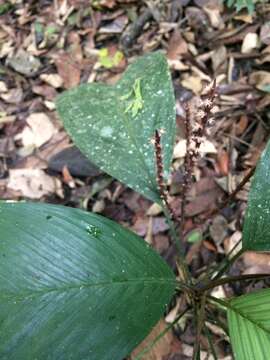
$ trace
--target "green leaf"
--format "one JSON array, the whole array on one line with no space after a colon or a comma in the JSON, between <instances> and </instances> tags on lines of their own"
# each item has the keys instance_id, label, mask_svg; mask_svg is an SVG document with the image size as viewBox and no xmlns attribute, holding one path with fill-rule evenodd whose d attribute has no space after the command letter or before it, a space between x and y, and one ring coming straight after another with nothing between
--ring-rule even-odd
<instances>
[{"instance_id":1,"label":"green leaf","mask_svg":"<svg viewBox=\"0 0 270 360\"><path fill-rule=\"evenodd\" d=\"M254 12L255 6L255 1L253 0L227 0L227 6L230 7L234 6L235 7L237 12L241 11L242 9L247 8L250 15L251 14Z\"/></svg>"},{"instance_id":2,"label":"green leaf","mask_svg":"<svg viewBox=\"0 0 270 360\"><path fill-rule=\"evenodd\" d=\"M202 235L201 231L197 230L194 230L190 232L187 236L187 241L190 243L196 243L200 241L202 241L203 238Z\"/></svg>"},{"instance_id":3,"label":"green leaf","mask_svg":"<svg viewBox=\"0 0 270 360\"><path fill-rule=\"evenodd\" d=\"M64 93L58 98L57 107L66 129L76 144L87 157L104 171L155 202L160 202L156 179L154 146L150 143L156 129L164 128L165 132L162 136L162 142L164 169L164 174L167 179L169 174L175 133L175 103L170 75L166 59L161 53L155 52L140 58L129 67L119 82L114 87L103 84L85 84ZM142 101L137 97L142 96Z\"/></svg>"},{"instance_id":4,"label":"green leaf","mask_svg":"<svg viewBox=\"0 0 270 360\"><path fill-rule=\"evenodd\" d=\"M269 358L270 346L270 289L266 289L261 291L238 297L230 301L228 313L228 317L230 337L235 357L235 360L265 360Z\"/></svg>"},{"instance_id":5,"label":"green leaf","mask_svg":"<svg viewBox=\"0 0 270 360\"><path fill-rule=\"evenodd\" d=\"M99 61L102 66L109 69L114 67L118 66L124 57L123 53L120 51L116 51L114 55L112 57L109 53L108 49L107 48L103 48L99 50Z\"/></svg>"},{"instance_id":6,"label":"green leaf","mask_svg":"<svg viewBox=\"0 0 270 360\"><path fill-rule=\"evenodd\" d=\"M121 360L145 337L161 316L174 291L175 279L171 270L154 251L149 248L141 238L117 224L100 216L71 208L41 204L21 203L0 203L0 355L0 360L107 360Z\"/></svg>"},{"instance_id":7,"label":"green leaf","mask_svg":"<svg viewBox=\"0 0 270 360\"><path fill-rule=\"evenodd\" d=\"M269 141L264 152L263 152L251 184L251 189L249 194L248 205L245 217L243 235L243 247L245 250L266 251L270 250L270 143Z\"/></svg>"}]
</instances>

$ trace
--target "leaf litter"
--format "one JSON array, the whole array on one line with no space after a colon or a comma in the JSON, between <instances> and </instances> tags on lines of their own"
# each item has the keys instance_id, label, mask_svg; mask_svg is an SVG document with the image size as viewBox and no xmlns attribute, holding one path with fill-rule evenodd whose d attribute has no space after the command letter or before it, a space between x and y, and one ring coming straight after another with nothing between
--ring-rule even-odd
<instances>
[{"instance_id":1,"label":"leaf litter","mask_svg":"<svg viewBox=\"0 0 270 360\"><path fill-rule=\"evenodd\" d=\"M269 71L270 53L269 26L270 12L269 7L257 2L255 12L251 14L244 8L239 14L227 8L225 3L207 0L163 2L159 1L137 2L129 0L104 0L91 4L87 1L62 0L57 2L40 1L35 4L13 1L1 10L0 40L2 44L0 52L1 63L0 96L0 198L5 199L33 199L91 209L95 209L130 228L136 228L144 236L151 234L152 243L170 263L175 250L169 240L165 221L159 208L143 197L98 173L90 162L78 155L74 164L74 153L66 155L63 151L70 145L68 138L55 114L54 100L63 90L72 88L81 83L102 82L109 84L116 83L127 65L143 53L160 49L167 55L172 74L176 97L177 121L177 137L174 150L176 155L172 163L173 173L169 183L171 203L179 212L183 159L185 152L185 138L183 118L183 101L194 101L202 92L208 81L217 78L217 110L213 116L214 122L206 142L207 146L196 166L194 174L197 181L190 189L187 200L187 220L185 226L187 237L196 231L202 234L197 243L187 242L191 269L196 274L211 261L217 261L241 239L242 231L241 224L246 206L248 183L232 206L227 206L221 211L222 220L217 224L210 215L223 198L237 186L249 168L254 166L266 142L269 131L270 79ZM153 360L164 356L171 360L179 353L190 356L190 347L194 339L190 322L186 321L178 331L186 334L181 343L176 337L165 349L157 348ZM269 271L269 256L265 254L246 253L232 270L233 274ZM220 341L218 348L219 359L228 359L227 349ZM108 49L108 59L100 59L100 49ZM57 165L52 165L54 156L60 156ZM66 166L73 180L67 181L67 172ZM105 135L111 131L107 129L103 130ZM250 289L236 289L243 292ZM225 291L235 292L234 288Z\"/></svg>"}]
</instances>

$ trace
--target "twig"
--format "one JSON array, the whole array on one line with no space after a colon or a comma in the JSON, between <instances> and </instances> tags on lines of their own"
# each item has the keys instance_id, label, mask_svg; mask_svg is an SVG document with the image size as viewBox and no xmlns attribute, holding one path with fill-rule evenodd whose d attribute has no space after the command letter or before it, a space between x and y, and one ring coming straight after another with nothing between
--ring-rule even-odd
<instances>
[{"instance_id":1,"label":"twig","mask_svg":"<svg viewBox=\"0 0 270 360\"><path fill-rule=\"evenodd\" d=\"M220 268L220 269L216 275L214 276L213 280L220 278L230 267L244 252L245 251L244 249L240 249L235 255L228 259L228 257L225 258L225 260L224 267ZM239 242L240 243L241 239Z\"/></svg>"},{"instance_id":2,"label":"twig","mask_svg":"<svg viewBox=\"0 0 270 360\"><path fill-rule=\"evenodd\" d=\"M227 270L232 263L237 260L237 259L243 252L243 250L241 248L235 255L231 257L231 256L240 244L241 242L241 238L232 248L224 258L217 266L213 266L213 268L209 268L205 277L205 278L210 279L214 273L218 273L214 276L213 280L221 277Z\"/></svg>"},{"instance_id":3,"label":"twig","mask_svg":"<svg viewBox=\"0 0 270 360\"><path fill-rule=\"evenodd\" d=\"M121 43L124 48L130 48L133 44L134 42L141 33L144 26L147 22L153 18L152 12L150 9L146 9L135 21L128 29L123 35L121 39Z\"/></svg>"},{"instance_id":4,"label":"twig","mask_svg":"<svg viewBox=\"0 0 270 360\"><path fill-rule=\"evenodd\" d=\"M243 275L228 277L220 279L210 281L207 285L200 286L200 284L197 285L197 291L199 294L212 289L215 287L229 283L240 281L262 280L265 279L270 278L270 274L253 274L249 275Z\"/></svg>"},{"instance_id":5,"label":"twig","mask_svg":"<svg viewBox=\"0 0 270 360\"><path fill-rule=\"evenodd\" d=\"M196 360L201 357L199 357L200 349L200 343L202 330L204 325L205 315L205 311L206 295L203 295L199 304L197 308L197 325L196 338L193 352L193 356L192 359L194 360Z\"/></svg>"},{"instance_id":6,"label":"twig","mask_svg":"<svg viewBox=\"0 0 270 360\"><path fill-rule=\"evenodd\" d=\"M221 210L229 204L243 188L253 175L256 169L256 167L253 167L244 178L237 186L235 190L230 194L229 195L224 201L219 204L217 208L213 210L210 214L210 218L211 217L217 214Z\"/></svg>"},{"instance_id":7,"label":"twig","mask_svg":"<svg viewBox=\"0 0 270 360\"><path fill-rule=\"evenodd\" d=\"M209 330L205 324L204 325L204 330L207 337L208 342L210 349L211 352L214 358L214 360L218 360L218 357L216 352L214 346Z\"/></svg>"}]
</instances>

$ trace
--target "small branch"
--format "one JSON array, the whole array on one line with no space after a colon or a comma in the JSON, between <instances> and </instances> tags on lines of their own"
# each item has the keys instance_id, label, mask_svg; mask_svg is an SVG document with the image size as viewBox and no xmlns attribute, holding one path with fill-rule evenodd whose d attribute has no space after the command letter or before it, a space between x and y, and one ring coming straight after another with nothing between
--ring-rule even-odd
<instances>
[{"instance_id":1,"label":"small branch","mask_svg":"<svg viewBox=\"0 0 270 360\"><path fill-rule=\"evenodd\" d=\"M265 279L270 278L270 274L253 274L249 275L242 275L224 278L210 281L209 283L201 287L199 283L197 286L197 292L200 294L212 289L215 287L229 283L240 281L261 280Z\"/></svg>"},{"instance_id":2,"label":"small branch","mask_svg":"<svg viewBox=\"0 0 270 360\"><path fill-rule=\"evenodd\" d=\"M205 311L206 295L203 295L197 309L197 325L196 338L193 352L193 356L192 358L193 360L197 360L199 358L200 348L201 335L204 324L205 316Z\"/></svg>"},{"instance_id":3,"label":"small branch","mask_svg":"<svg viewBox=\"0 0 270 360\"><path fill-rule=\"evenodd\" d=\"M211 217L217 214L221 210L227 206L231 201L235 199L236 195L242 190L245 185L250 179L253 175L256 169L254 166L237 186L235 190L230 194L229 195L224 201L219 204L217 208L213 210L210 214Z\"/></svg>"},{"instance_id":4,"label":"small branch","mask_svg":"<svg viewBox=\"0 0 270 360\"><path fill-rule=\"evenodd\" d=\"M246 250L242 249L240 249L231 259L227 259L226 257L227 262L224 264L224 268L221 268L218 273L214 276L213 280L220 278L230 267L244 252Z\"/></svg>"},{"instance_id":5,"label":"small branch","mask_svg":"<svg viewBox=\"0 0 270 360\"><path fill-rule=\"evenodd\" d=\"M215 349L212 339L211 335L209 331L209 330L205 324L204 325L204 331L207 337L208 342L210 349L211 352L213 356L214 360L218 360L218 357L216 352Z\"/></svg>"},{"instance_id":6,"label":"small branch","mask_svg":"<svg viewBox=\"0 0 270 360\"><path fill-rule=\"evenodd\" d=\"M206 277L204 278L210 279L215 272L217 274L211 279L214 280L220 278L239 257L243 254L244 250L242 249L239 250L235 255L231 257L231 256L234 252L241 242L241 238L233 247L224 258L221 262L221 263L216 266L213 267L213 269L209 269L212 271L208 271Z\"/></svg>"},{"instance_id":7,"label":"small branch","mask_svg":"<svg viewBox=\"0 0 270 360\"><path fill-rule=\"evenodd\" d=\"M150 21L153 17L151 9L147 9L142 12L142 13L134 22L128 29L129 30L125 31L120 41L123 47L126 48L130 48L138 37L142 32L142 29L146 23Z\"/></svg>"}]
</instances>

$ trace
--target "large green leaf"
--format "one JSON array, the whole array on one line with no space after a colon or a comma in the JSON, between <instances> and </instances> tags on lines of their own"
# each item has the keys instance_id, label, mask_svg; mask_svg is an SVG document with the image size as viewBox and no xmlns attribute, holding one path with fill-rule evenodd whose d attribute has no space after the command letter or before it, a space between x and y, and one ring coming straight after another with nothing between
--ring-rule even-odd
<instances>
[{"instance_id":1,"label":"large green leaf","mask_svg":"<svg viewBox=\"0 0 270 360\"><path fill-rule=\"evenodd\" d=\"M265 360L269 359L270 349L270 289L266 289L261 291L238 297L230 301L229 305L230 307L228 311L228 317L230 336L231 341L235 357L235 360Z\"/></svg>"},{"instance_id":2,"label":"large green leaf","mask_svg":"<svg viewBox=\"0 0 270 360\"><path fill-rule=\"evenodd\" d=\"M85 155L101 169L152 200L159 201L159 196L156 181L155 159L153 146L150 142L156 130L163 128L166 132L162 136L162 143L164 163L164 173L167 178L169 174L175 131L175 103L170 76L166 59L161 53L155 52L140 58L129 67L119 82L114 87L103 84L85 84L64 93L58 98L57 108L66 129L76 144ZM143 102L142 104L138 99L139 107L134 106L135 94L134 87L140 90Z\"/></svg>"},{"instance_id":3,"label":"large green leaf","mask_svg":"<svg viewBox=\"0 0 270 360\"><path fill-rule=\"evenodd\" d=\"M144 338L160 317L173 293L175 279L170 269L154 251L147 247L143 240L131 232L111 221L97 215L70 208L41 204L13 203L0 203L0 355L0 360L106 360L121 360Z\"/></svg>"},{"instance_id":4,"label":"large green leaf","mask_svg":"<svg viewBox=\"0 0 270 360\"><path fill-rule=\"evenodd\" d=\"M243 235L243 246L245 250L265 251L270 250L270 141L262 155L256 170L254 178L251 184L251 189L249 194L248 207L245 217Z\"/></svg>"}]
</instances>

